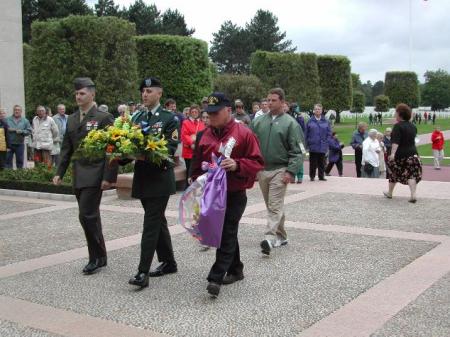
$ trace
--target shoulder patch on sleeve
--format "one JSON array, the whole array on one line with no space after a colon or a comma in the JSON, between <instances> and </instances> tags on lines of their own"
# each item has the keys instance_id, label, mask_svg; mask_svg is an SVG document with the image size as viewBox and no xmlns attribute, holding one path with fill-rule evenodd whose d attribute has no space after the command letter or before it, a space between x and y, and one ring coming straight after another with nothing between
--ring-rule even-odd
<instances>
[{"instance_id":1,"label":"shoulder patch on sleeve","mask_svg":"<svg viewBox=\"0 0 450 337\"><path fill-rule=\"evenodd\" d=\"M178 130L176 129L172 132L171 136L172 140L178 140L179 136L178 134Z\"/></svg>"}]
</instances>

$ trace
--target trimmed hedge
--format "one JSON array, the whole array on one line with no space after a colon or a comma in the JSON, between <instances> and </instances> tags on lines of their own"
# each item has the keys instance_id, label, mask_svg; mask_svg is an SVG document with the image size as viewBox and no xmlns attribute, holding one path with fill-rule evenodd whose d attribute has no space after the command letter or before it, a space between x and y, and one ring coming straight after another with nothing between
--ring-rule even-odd
<instances>
[{"instance_id":1,"label":"trimmed hedge","mask_svg":"<svg viewBox=\"0 0 450 337\"><path fill-rule=\"evenodd\" d=\"M212 86L210 63L208 57L207 43L200 40L188 37L161 35L147 35L134 37L137 45L138 65L138 73L140 79L151 76L160 78L164 89L163 94L164 98L172 98L176 100L179 107L189 106L194 103L199 103L203 97L211 94Z\"/></svg>"},{"instance_id":2,"label":"trimmed hedge","mask_svg":"<svg viewBox=\"0 0 450 337\"><path fill-rule=\"evenodd\" d=\"M317 56L312 53L281 53L261 51L257 51L251 55L251 73L259 77L266 86L271 88L276 87L281 87L286 91L286 100L297 102L303 111L312 110L315 103L320 102L320 96L319 75L317 65Z\"/></svg>"},{"instance_id":3,"label":"trimmed hedge","mask_svg":"<svg viewBox=\"0 0 450 337\"><path fill-rule=\"evenodd\" d=\"M51 183L32 181L16 181L6 180L0 179L0 188L5 189L22 190L27 191L40 192L60 194L66 194L73 195L74 193L72 186L73 185L63 184L56 186Z\"/></svg>"},{"instance_id":4,"label":"trimmed hedge","mask_svg":"<svg viewBox=\"0 0 450 337\"><path fill-rule=\"evenodd\" d=\"M30 94L30 70L31 60L33 49L29 44L25 43L23 45L23 54L24 74L24 78L25 100L25 108L26 116L29 117L34 115L35 107L33 108L31 103L29 102Z\"/></svg>"},{"instance_id":5,"label":"trimmed hedge","mask_svg":"<svg viewBox=\"0 0 450 337\"><path fill-rule=\"evenodd\" d=\"M390 106L393 107L400 103L404 103L408 105L412 108L415 108L419 106L420 100L419 84L417 75L415 72L403 71L394 71L392 72L387 72L385 76L384 94L389 97L390 101Z\"/></svg>"},{"instance_id":6,"label":"trimmed hedge","mask_svg":"<svg viewBox=\"0 0 450 337\"><path fill-rule=\"evenodd\" d=\"M34 191L65 194L73 194L72 183L72 173L71 168L69 168L63 180L63 183L59 186L52 185L52 179L56 173L55 168L49 170L45 165L37 164L35 168L17 170L5 169L0 172L0 188L11 189Z\"/></svg>"},{"instance_id":7,"label":"trimmed hedge","mask_svg":"<svg viewBox=\"0 0 450 337\"><path fill-rule=\"evenodd\" d=\"M55 167L49 170L45 165L37 164L35 168L17 170L5 169L0 171L0 188L9 189L43 192L65 194L73 194L72 181L72 166L69 167L64 177L61 185L57 186L52 184L52 180L56 173ZM134 172L134 164L130 163L119 167L119 174L126 173Z\"/></svg>"},{"instance_id":8,"label":"trimmed hedge","mask_svg":"<svg viewBox=\"0 0 450 337\"><path fill-rule=\"evenodd\" d=\"M339 112L345 110L349 110L352 105L352 82L350 60L344 56L322 55L317 58L321 88L322 90L322 104L326 110L331 109L335 110L338 114L335 122L339 122Z\"/></svg>"},{"instance_id":9,"label":"trimmed hedge","mask_svg":"<svg viewBox=\"0 0 450 337\"><path fill-rule=\"evenodd\" d=\"M384 112L389 110L390 102L390 100L388 96L384 95L379 95L374 98L375 105L375 111L380 112Z\"/></svg>"},{"instance_id":10,"label":"trimmed hedge","mask_svg":"<svg viewBox=\"0 0 450 337\"><path fill-rule=\"evenodd\" d=\"M120 102L125 102L138 97L137 88L137 63L135 42L133 38L135 34L135 28L134 24L116 17L70 16L63 19L32 23L32 52L29 69L29 86L27 102L32 110L38 105L47 105L53 107L60 103L65 104L70 112L75 106L73 82L74 78L87 76L92 78L97 88L96 100L97 104L106 104L112 109Z\"/></svg>"},{"instance_id":11,"label":"trimmed hedge","mask_svg":"<svg viewBox=\"0 0 450 337\"><path fill-rule=\"evenodd\" d=\"M225 93L229 99L233 101L237 99L241 99L245 106L247 112L251 113L251 107L253 102L259 100L267 95L267 90L259 78L253 75L240 75L224 74L222 75L218 75L214 82L214 91L219 91Z\"/></svg>"},{"instance_id":12,"label":"trimmed hedge","mask_svg":"<svg viewBox=\"0 0 450 337\"><path fill-rule=\"evenodd\" d=\"M360 91L356 90L354 91L353 92L352 107L351 112L363 113L362 112L364 111L365 107L365 101L366 97L364 93Z\"/></svg>"}]
</instances>

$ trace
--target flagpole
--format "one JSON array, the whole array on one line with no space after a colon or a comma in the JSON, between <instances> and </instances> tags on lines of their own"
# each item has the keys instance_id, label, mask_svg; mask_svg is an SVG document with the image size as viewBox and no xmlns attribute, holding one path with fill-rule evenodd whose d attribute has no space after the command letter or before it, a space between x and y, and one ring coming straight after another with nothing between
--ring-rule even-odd
<instances>
[{"instance_id":1,"label":"flagpole","mask_svg":"<svg viewBox=\"0 0 450 337\"><path fill-rule=\"evenodd\" d=\"M409 0L409 70L412 71L412 0Z\"/></svg>"}]
</instances>

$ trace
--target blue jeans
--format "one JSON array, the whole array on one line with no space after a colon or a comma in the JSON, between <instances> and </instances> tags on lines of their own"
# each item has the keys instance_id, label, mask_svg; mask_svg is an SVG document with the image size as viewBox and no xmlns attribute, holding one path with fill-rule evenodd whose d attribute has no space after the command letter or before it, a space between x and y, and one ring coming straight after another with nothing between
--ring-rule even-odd
<instances>
[{"instance_id":1,"label":"blue jeans","mask_svg":"<svg viewBox=\"0 0 450 337\"><path fill-rule=\"evenodd\" d=\"M9 147L10 151L7 152L6 167L9 168L13 168L13 157L15 154L16 158L16 167L19 168L23 168L24 166L24 144L10 144Z\"/></svg>"}]
</instances>

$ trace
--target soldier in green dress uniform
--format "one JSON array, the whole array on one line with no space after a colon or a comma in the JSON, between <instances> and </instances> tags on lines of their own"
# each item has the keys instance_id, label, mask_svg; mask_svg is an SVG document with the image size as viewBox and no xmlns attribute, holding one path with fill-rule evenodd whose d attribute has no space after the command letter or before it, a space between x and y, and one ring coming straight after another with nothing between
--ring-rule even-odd
<instances>
[{"instance_id":1,"label":"soldier in green dress uniform","mask_svg":"<svg viewBox=\"0 0 450 337\"><path fill-rule=\"evenodd\" d=\"M87 242L89 255L89 262L82 271L86 274L90 274L107 265L107 254L102 229L100 214L100 204L102 196L102 191L111 188L117 180L117 163L108 163L107 159L103 158L97 160L79 159L73 160L73 185L79 208L79 220L84 230ZM59 185L72 159L72 155L89 132L96 129L104 129L113 124L114 119L111 114L98 111L94 101L95 95L95 83L89 78L76 78L74 82L76 100L79 110L68 117L66 130L61 148L60 159L53 182L55 185Z\"/></svg>"},{"instance_id":2,"label":"soldier in green dress uniform","mask_svg":"<svg viewBox=\"0 0 450 337\"><path fill-rule=\"evenodd\" d=\"M149 283L149 277L156 277L177 272L177 265L175 260L169 231L165 214L166 208L170 195L175 194L176 189L173 163L167 162L160 166L139 158L135 163L132 191L132 197L140 200L145 211L141 244L141 255L137 274L129 280L130 284L142 287L147 287ZM151 133L165 137L168 142L169 153L173 156L179 142L179 121L175 114L163 108L160 104L163 89L160 80L156 78L147 78L142 81L140 88L142 99L145 109L134 113L132 119L133 123L140 125ZM151 273L150 268L155 251L161 264Z\"/></svg>"}]
</instances>

